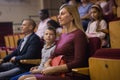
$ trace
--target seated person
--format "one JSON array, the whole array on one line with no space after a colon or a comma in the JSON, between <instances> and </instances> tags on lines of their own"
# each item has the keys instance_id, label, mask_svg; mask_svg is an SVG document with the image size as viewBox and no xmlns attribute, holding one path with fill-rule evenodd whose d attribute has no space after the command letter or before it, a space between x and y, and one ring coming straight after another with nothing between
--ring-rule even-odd
<instances>
[{"instance_id":1,"label":"seated person","mask_svg":"<svg viewBox=\"0 0 120 80\"><path fill-rule=\"evenodd\" d=\"M86 52L88 41L87 43L87 38L80 23L80 19L77 7L73 5L69 5L65 4L60 7L60 9L58 19L61 26L63 26L64 30L65 30L63 34L60 37L60 38L57 43L56 46L54 53L53 53L45 64L44 63L45 68L41 71L38 72L40 73L34 73L30 78L30 74L28 77L21 76L18 80L26 80L24 79L33 80L70 80L71 78L72 77L68 75L73 71L70 71L74 68L80 67L84 67L87 66L87 62L88 58ZM61 65L55 66L51 66L51 63L52 59L60 55L63 55L63 59L66 63ZM65 74L65 76L61 76L58 74L56 73L61 73L61 72Z\"/></svg>"},{"instance_id":2,"label":"seated person","mask_svg":"<svg viewBox=\"0 0 120 80\"><path fill-rule=\"evenodd\" d=\"M101 31L103 29L107 29L107 23L103 18L102 14L102 10L100 6L98 5L93 5L90 11L91 19L90 24L89 22L88 27L86 31L86 35L89 37L87 38L92 37L99 37L102 41L102 46L106 46L107 44L105 39L106 35L107 34Z\"/></svg>"},{"instance_id":3,"label":"seated person","mask_svg":"<svg viewBox=\"0 0 120 80\"><path fill-rule=\"evenodd\" d=\"M0 80L10 80L8 79L14 76L27 71L33 66L35 65L26 64L22 64L21 65L20 60L25 59L36 59L40 58L41 54L41 49L42 47L40 39L34 32L35 26L36 28L36 23L31 19L24 19L22 22L21 29L23 34L24 33L25 35L24 39L21 40L19 45L18 45L17 49L13 51L13 52L9 54L4 58L0 61Z\"/></svg>"},{"instance_id":4,"label":"seated person","mask_svg":"<svg viewBox=\"0 0 120 80\"><path fill-rule=\"evenodd\" d=\"M62 27L60 27L59 23L58 23L54 20L49 20L47 23L48 26L52 26L56 29L57 37L56 39L58 40L60 35L61 35L62 31Z\"/></svg>"},{"instance_id":5,"label":"seated person","mask_svg":"<svg viewBox=\"0 0 120 80\"><path fill-rule=\"evenodd\" d=\"M90 0L81 0L81 3L79 7L78 8L79 13L82 24L84 30L85 32L88 26L88 24L90 20L89 15L90 17L89 11L91 7L91 6L94 4L88 1Z\"/></svg>"},{"instance_id":6,"label":"seated person","mask_svg":"<svg viewBox=\"0 0 120 80\"><path fill-rule=\"evenodd\" d=\"M116 16L116 11L117 7L115 3L115 0L100 0L95 3L98 4L101 6L105 20L109 21L115 18L116 18L117 14Z\"/></svg>"},{"instance_id":7,"label":"seated person","mask_svg":"<svg viewBox=\"0 0 120 80\"><path fill-rule=\"evenodd\" d=\"M40 70L44 69L44 64L48 59L53 52L54 52L55 46L56 32L55 28L51 27L48 27L45 31L44 35L44 39L45 43L43 48L42 51L42 57L41 62L39 66L32 67L29 72L26 72L22 74L16 76L10 79L11 80L18 80L19 77L23 75L31 74L32 76L32 73L36 73L40 72ZM24 77L25 77L25 76L24 75Z\"/></svg>"},{"instance_id":8,"label":"seated person","mask_svg":"<svg viewBox=\"0 0 120 80\"><path fill-rule=\"evenodd\" d=\"M43 38L44 32L47 27L47 22L51 19L49 17L49 13L48 9L41 9L39 12L40 22L36 31L36 34L41 38Z\"/></svg>"}]
</instances>

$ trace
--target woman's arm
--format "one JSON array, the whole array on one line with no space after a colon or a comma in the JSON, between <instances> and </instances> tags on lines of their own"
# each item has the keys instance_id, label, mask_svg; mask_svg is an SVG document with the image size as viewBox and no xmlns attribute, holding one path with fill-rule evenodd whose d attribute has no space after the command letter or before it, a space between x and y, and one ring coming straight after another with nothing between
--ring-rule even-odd
<instances>
[{"instance_id":1,"label":"woman's arm","mask_svg":"<svg viewBox=\"0 0 120 80\"><path fill-rule=\"evenodd\" d=\"M68 70L67 65L65 64L64 65L56 66L54 66L48 67L42 70L41 73L45 75L48 75L61 72L67 72Z\"/></svg>"}]
</instances>

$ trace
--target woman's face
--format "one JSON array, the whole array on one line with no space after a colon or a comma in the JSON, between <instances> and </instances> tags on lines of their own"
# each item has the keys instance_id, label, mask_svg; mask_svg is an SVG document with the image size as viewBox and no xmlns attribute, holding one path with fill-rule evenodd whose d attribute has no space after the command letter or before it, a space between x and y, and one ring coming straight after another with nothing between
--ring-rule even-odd
<instances>
[{"instance_id":1,"label":"woman's face","mask_svg":"<svg viewBox=\"0 0 120 80\"><path fill-rule=\"evenodd\" d=\"M55 41L56 37L55 33L53 32L55 31L49 30L47 29L44 34L44 39L46 43L53 43Z\"/></svg>"},{"instance_id":2,"label":"woman's face","mask_svg":"<svg viewBox=\"0 0 120 80\"><path fill-rule=\"evenodd\" d=\"M71 14L64 8L63 8L59 11L58 20L61 26L69 25L73 20L73 18Z\"/></svg>"},{"instance_id":3,"label":"woman's face","mask_svg":"<svg viewBox=\"0 0 120 80\"><path fill-rule=\"evenodd\" d=\"M99 15L98 9L97 11L95 8L91 8L90 12L91 14L91 18L92 18L96 20L98 19Z\"/></svg>"}]
</instances>

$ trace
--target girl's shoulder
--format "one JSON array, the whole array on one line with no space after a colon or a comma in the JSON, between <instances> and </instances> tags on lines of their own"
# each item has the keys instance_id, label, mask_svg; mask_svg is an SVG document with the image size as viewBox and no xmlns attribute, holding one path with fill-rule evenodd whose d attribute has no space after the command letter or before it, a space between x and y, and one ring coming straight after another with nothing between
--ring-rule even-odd
<instances>
[{"instance_id":1,"label":"girl's shoulder","mask_svg":"<svg viewBox=\"0 0 120 80\"><path fill-rule=\"evenodd\" d=\"M103 19L99 21L101 22L99 23L107 23L107 21Z\"/></svg>"}]
</instances>

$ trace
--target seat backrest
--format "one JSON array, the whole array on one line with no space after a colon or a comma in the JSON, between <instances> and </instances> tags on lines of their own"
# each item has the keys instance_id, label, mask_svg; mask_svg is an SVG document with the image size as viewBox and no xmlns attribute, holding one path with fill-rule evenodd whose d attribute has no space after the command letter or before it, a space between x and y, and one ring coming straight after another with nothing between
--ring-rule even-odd
<instances>
[{"instance_id":1,"label":"seat backrest","mask_svg":"<svg viewBox=\"0 0 120 80\"><path fill-rule=\"evenodd\" d=\"M91 37L93 38L89 38L88 49L87 53L89 53L89 57L91 57L95 52L97 50L100 48L101 48L101 42L100 38L96 37Z\"/></svg>"},{"instance_id":2,"label":"seat backrest","mask_svg":"<svg viewBox=\"0 0 120 80\"><path fill-rule=\"evenodd\" d=\"M120 17L120 6L118 6L117 9L117 17Z\"/></svg>"},{"instance_id":3,"label":"seat backrest","mask_svg":"<svg viewBox=\"0 0 120 80\"><path fill-rule=\"evenodd\" d=\"M120 35L119 37L120 31L120 19L118 20L109 22L109 32L110 40L111 48L120 48Z\"/></svg>"},{"instance_id":4,"label":"seat backrest","mask_svg":"<svg viewBox=\"0 0 120 80\"><path fill-rule=\"evenodd\" d=\"M94 56L90 57L89 60L89 65L90 79L93 80L119 80L120 78L120 74L119 76L120 72L120 49L116 49L104 48L105 49L100 49L95 52Z\"/></svg>"},{"instance_id":5,"label":"seat backrest","mask_svg":"<svg viewBox=\"0 0 120 80\"><path fill-rule=\"evenodd\" d=\"M13 34L14 42L15 44L15 48L17 48L18 44L17 44L19 39L19 35L17 34Z\"/></svg>"},{"instance_id":6,"label":"seat backrest","mask_svg":"<svg viewBox=\"0 0 120 80\"><path fill-rule=\"evenodd\" d=\"M10 48L15 48L15 44L14 40L13 35L10 35L8 36L9 40Z\"/></svg>"},{"instance_id":7,"label":"seat backrest","mask_svg":"<svg viewBox=\"0 0 120 80\"><path fill-rule=\"evenodd\" d=\"M4 36L5 43L5 47L10 47L9 39L8 36Z\"/></svg>"}]
</instances>

